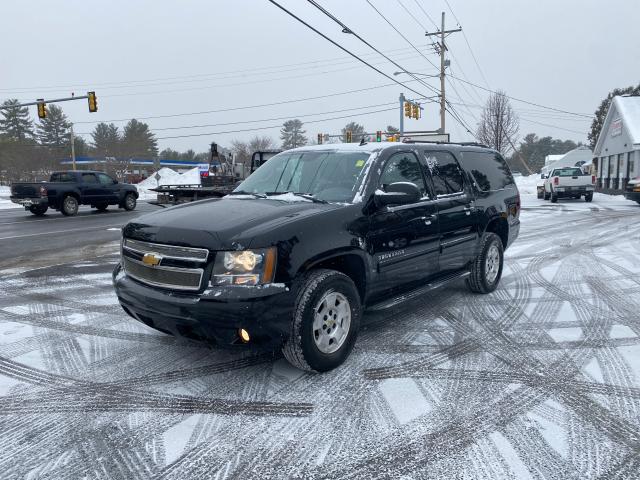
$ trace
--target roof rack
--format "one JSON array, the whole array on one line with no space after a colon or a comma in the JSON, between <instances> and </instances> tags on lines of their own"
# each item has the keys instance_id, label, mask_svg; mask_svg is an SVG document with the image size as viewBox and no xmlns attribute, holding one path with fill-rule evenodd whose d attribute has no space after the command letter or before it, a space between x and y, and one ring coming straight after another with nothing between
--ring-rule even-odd
<instances>
[{"instance_id":1,"label":"roof rack","mask_svg":"<svg viewBox=\"0 0 640 480\"><path fill-rule=\"evenodd\" d=\"M485 148L492 148L484 144L477 142L463 142L439 141L417 140L403 140L402 143L413 144L423 143L434 144L450 144L464 146L473 146Z\"/></svg>"}]
</instances>

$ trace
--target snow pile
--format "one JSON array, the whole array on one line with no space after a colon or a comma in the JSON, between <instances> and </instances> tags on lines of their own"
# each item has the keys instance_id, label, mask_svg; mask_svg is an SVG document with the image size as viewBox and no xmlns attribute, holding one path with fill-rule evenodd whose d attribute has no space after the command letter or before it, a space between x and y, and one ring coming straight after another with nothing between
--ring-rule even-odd
<instances>
[{"instance_id":1,"label":"snow pile","mask_svg":"<svg viewBox=\"0 0 640 480\"><path fill-rule=\"evenodd\" d=\"M521 195L529 195L527 194L535 195L537 192L537 184L541 179L539 174L534 174L526 176L516 176L515 178L516 184Z\"/></svg>"},{"instance_id":2,"label":"snow pile","mask_svg":"<svg viewBox=\"0 0 640 480\"><path fill-rule=\"evenodd\" d=\"M22 208L21 206L13 203L9 200L10 194L10 186L0 186L0 210L4 209L17 208Z\"/></svg>"},{"instance_id":3,"label":"snow pile","mask_svg":"<svg viewBox=\"0 0 640 480\"><path fill-rule=\"evenodd\" d=\"M167 167L163 167L157 172L152 173L149 177L136 185L139 194L139 198L143 200L155 200L158 194L150 189L165 185L200 185L200 175L199 168L196 167L181 174ZM159 181L155 179L156 173L160 175Z\"/></svg>"}]
</instances>

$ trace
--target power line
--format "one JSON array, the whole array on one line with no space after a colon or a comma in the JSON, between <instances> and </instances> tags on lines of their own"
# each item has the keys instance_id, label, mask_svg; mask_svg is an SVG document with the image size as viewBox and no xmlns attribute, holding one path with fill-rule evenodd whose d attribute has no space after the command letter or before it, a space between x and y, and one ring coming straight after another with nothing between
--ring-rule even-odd
<instances>
[{"instance_id":1,"label":"power line","mask_svg":"<svg viewBox=\"0 0 640 480\"><path fill-rule=\"evenodd\" d=\"M365 1L377 12L379 16L399 34L408 44L412 46L414 50L420 54L423 58L435 68L438 68L434 63L421 52L417 48L411 41L400 32L395 25L391 22L372 4L370 0Z\"/></svg>"},{"instance_id":2,"label":"power line","mask_svg":"<svg viewBox=\"0 0 640 480\"><path fill-rule=\"evenodd\" d=\"M543 105L525 100L514 97L485 88L473 83L452 75L448 76L457 80L471 85L494 94L501 94L510 99L527 104L541 108L567 114L588 118L592 118L592 115L583 114L560 109Z\"/></svg>"},{"instance_id":3,"label":"power line","mask_svg":"<svg viewBox=\"0 0 640 480\"><path fill-rule=\"evenodd\" d=\"M343 56L331 59L322 59L288 64L247 69L234 70L223 72L197 74L181 76L161 77L152 79L132 80L84 84L74 84L47 86L18 87L0 88L0 92L7 92L24 93L31 91L70 89L96 87L104 87L105 89L155 85L151 82L156 82L169 81L163 84L205 81L210 79L190 80L205 77L219 77L232 74L231 78L243 76L249 72L252 76L272 74L311 68L322 68L323 64L316 67L307 67L307 65L322 63L328 63L331 65L347 64L354 60L350 57ZM388 54L397 52L404 53L413 49L410 47L401 47L403 48L392 49L387 51ZM374 57L374 54L362 54L363 57ZM419 45L423 48L430 48L432 45ZM276 70L271 72L259 72L264 70ZM172 80L176 80L176 82L169 82ZM158 83L159 86L164 83Z\"/></svg>"},{"instance_id":4,"label":"power line","mask_svg":"<svg viewBox=\"0 0 640 480\"><path fill-rule=\"evenodd\" d=\"M139 120L144 120L170 118L228 112L283 105L316 100L365 92L387 87L395 85L395 83L388 83L375 86L345 91L322 95L280 101L261 104L249 105L219 109L193 112L187 112L171 114L148 116L133 116ZM77 124L92 124L103 123L126 122L132 118L120 119L115 119L95 121L90 121L74 122Z\"/></svg>"},{"instance_id":5,"label":"power line","mask_svg":"<svg viewBox=\"0 0 640 480\"><path fill-rule=\"evenodd\" d=\"M471 54L474 61L484 81L487 88L490 88L489 84L472 49L469 41L464 31L462 31L463 36ZM452 15L458 24L460 26L460 22L455 14L452 9L448 1L449 0L444 0Z\"/></svg>"},{"instance_id":6,"label":"power line","mask_svg":"<svg viewBox=\"0 0 640 480\"><path fill-rule=\"evenodd\" d=\"M439 28L438 25L422 6L419 4L417 0L414 0L414 1L419 8L433 25L436 27L436 32Z\"/></svg>"},{"instance_id":7,"label":"power line","mask_svg":"<svg viewBox=\"0 0 640 480\"><path fill-rule=\"evenodd\" d=\"M207 124L165 127L157 128L152 128L153 131L160 131L186 129L212 127L217 126L236 125L265 122L270 121L285 120L295 118L301 118L313 116L330 114L358 110L387 106L392 105L396 105L397 101L359 107L352 107L343 109L320 112L303 114L297 114L278 117L264 118L266 119L247 120L232 122L227 122ZM81 133L77 133L77 135L91 135L93 132L83 132Z\"/></svg>"},{"instance_id":8,"label":"power line","mask_svg":"<svg viewBox=\"0 0 640 480\"><path fill-rule=\"evenodd\" d=\"M276 128L282 128L282 124L273 125L262 127L258 127L246 129L223 131L192 134L174 136L156 137L157 140L168 139L183 138L203 136L222 135L220 134L238 133L255 131L266 130ZM340 119L351 118L355 116L368 115L396 110L396 107L377 110L355 114L333 117L304 122L307 124L325 122Z\"/></svg>"},{"instance_id":9,"label":"power line","mask_svg":"<svg viewBox=\"0 0 640 480\"><path fill-rule=\"evenodd\" d=\"M410 87L390 76L364 60L324 34L278 3L274 0L267 0L271 3L305 26L313 31L334 45L358 60L385 77L391 80L401 86L420 96L426 96Z\"/></svg>"},{"instance_id":10,"label":"power line","mask_svg":"<svg viewBox=\"0 0 640 480\"><path fill-rule=\"evenodd\" d=\"M435 93L439 93L436 89L422 80L417 76L407 70L395 61L383 53L363 38L341 21L325 9L314 0L306 0L343 28L343 33L348 33L353 35L360 41L400 69L425 86Z\"/></svg>"}]
</instances>

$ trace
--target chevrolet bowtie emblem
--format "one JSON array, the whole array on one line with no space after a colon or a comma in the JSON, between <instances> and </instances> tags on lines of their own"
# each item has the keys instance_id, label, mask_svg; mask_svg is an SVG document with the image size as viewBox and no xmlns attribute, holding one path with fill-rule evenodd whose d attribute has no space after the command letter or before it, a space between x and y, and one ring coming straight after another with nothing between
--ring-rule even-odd
<instances>
[{"instance_id":1,"label":"chevrolet bowtie emblem","mask_svg":"<svg viewBox=\"0 0 640 480\"><path fill-rule=\"evenodd\" d=\"M158 255L152 253L148 253L143 256L142 261L145 265L152 266L157 266L161 263L162 257Z\"/></svg>"}]
</instances>

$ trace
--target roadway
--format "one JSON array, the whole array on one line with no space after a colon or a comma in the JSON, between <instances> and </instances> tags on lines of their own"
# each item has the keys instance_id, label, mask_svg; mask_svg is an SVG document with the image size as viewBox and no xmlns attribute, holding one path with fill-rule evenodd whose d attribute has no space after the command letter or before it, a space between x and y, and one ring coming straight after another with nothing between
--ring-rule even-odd
<instances>
[{"instance_id":1,"label":"roadway","mask_svg":"<svg viewBox=\"0 0 640 480\"><path fill-rule=\"evenodd\" d=\"M100 251L101 247L118 241L120 237L120 228L130 220L144 214L162 208L140 201L134 211L128 212L113 205L104 213L88 207L81 207L77 216L67 217L56 211L49 210L45 216L37 217L22 209L12 209L0 210L0 267L7 268L19 266L30 266L37 262L46 264L55 259L64 261L68 258L76 258Z\"/></svg>"}]
</instances>

